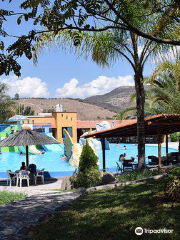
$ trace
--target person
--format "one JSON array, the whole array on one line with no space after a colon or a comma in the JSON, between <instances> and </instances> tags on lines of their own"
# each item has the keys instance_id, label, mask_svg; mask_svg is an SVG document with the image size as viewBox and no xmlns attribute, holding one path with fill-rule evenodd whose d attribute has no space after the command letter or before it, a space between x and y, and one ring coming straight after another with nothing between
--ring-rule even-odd
<instances>
[{"instance_id":1,"label":"person","mask_svg":"<svg viewBox=\"0 0 180 240\"><path fill-rule=\"evenodd\" d=\"M39 151L41 151L41 154L45 154L45 152L43 148Z\"/></svg>"},{"instance_id":2,"label":"person","mask_svg":"<svg viewBox=\"0 0 180 240\"><path fill-rule=\"evenodd\" d=\"M11 134L15 133L14 132L14 128L12 127L9 129L11 130Z\"/></svg>"},{"instance_id":3,"label":"person","mask_svg":"<svg viewBox=\"0 0 180 240\"><path fill-rule=\"evenodd\" d=\"M119 156L119 161L122 162L125 160L126 160L126 153L122 154Z\"/></svg>"},{"instance_id":4,"label":"person","mask_svg":"<svg viewBox=\"0 0 180 240\"><path fill-rule=\"evenodd\" d=\"M127 150L125 144L124 147L123 146L122 150Z\"/></svg>"},{"instance_id":5,"label":"person","mask_svg":"<svg viewBox=\"0 0 180 240\"><path fill-rule=\"evenodd\" d=\"M21 151L20 154L21 156L25 156L24 155Z\"/></svg>"},{"instance_id":6,"label":"person","mask_svg":"<svg viewBox=\"0 0 180 240\"><path fill-rule=\"evenodd\" d=\"M22 164L20 168L20 170L26 170L25 162L22 162Z\"/></svg>"}]
</instances>

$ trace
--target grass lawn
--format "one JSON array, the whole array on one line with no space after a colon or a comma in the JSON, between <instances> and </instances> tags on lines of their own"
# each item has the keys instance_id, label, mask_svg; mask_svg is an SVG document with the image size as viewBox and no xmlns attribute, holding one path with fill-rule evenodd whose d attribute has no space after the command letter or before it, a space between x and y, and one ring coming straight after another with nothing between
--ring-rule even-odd
<instances>
[{"instance_id":1,"label":"grass lawn","mask_svg":"<svg viewBox=\"0 0 180 240\"><path fill-rule=\"evenodd\" d=\"M0 205L7 203L10 203L16 200L20 200L25 198L25 195L21 193L17 193L2 191L4 192L0 192Z\"/></svg>"},{"instance_id":2,"label":"grass lawn","mask_svg":"<svg viewBox=\"0 0 180 240\"><path fill-rule=\"evenodd\" d=\"M86 195L81 199L75 203L72 204L68 207L57 213L55 217L37 227L35 234L35 239L40 240L117 240L151 239L171 239L173 240L180 239L180 203L173 204L165 202L160 196L156 198L156 194L160 192L162 187L156 180L148 183L141 183L137 185L132 185L111 190L100 191ZM134 231L136 227L140 227L150 229L172 229L174 230L173 234L144 234L140 236L135 235Z\"/></svg>"}]
</instances>

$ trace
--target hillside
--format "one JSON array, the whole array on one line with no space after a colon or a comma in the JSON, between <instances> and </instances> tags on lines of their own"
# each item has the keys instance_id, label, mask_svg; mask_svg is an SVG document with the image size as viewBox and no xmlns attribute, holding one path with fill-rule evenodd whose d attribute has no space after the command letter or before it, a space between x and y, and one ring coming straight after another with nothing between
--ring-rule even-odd
<instances>
[{"instance_id":1,"label":"hillside","mask_svg":"<svg viewBox=\"0 0 180 240\"><path fill-rule=\"evenodd\" d=\"M131 107L129 104L130 97L134 92L135 94L135 87L133 86L122 86L124 87L119 87L106 94L102 95L98 95L87 98L84 100L85 102L97 105L115 112L119 112L126 109L127 108ZM148 88L149 90L149 86L145 86L146 91Z\"/></svg>"},{"instance_id":2,"label":"hillside","mask_svg":"<svg viewBox=\"0 0 180 240\"><path fill-rule=\"evenodd\" d=\"M15 100L18 104L22 104L25 106L30 106L34 109L36 114L43 111L45 109L50 109L54 108L56 104L60 104L64 107L63 108L64 111L68 111L77 112L78 121L79 120L89 120L104 119L113 117L116 113L113 111L103 108L104 107L94 105L89 103L83 102L83 100L69 99L37 99L33 98L31 99L23 99Z\"/></svg>"},{"instance_id":3,"label":"hillside","mask_svg":"<svg viewBox=\"0 0 180 240\"><path fill-rule=\"evenodd\" d=\"M80 120L91 120L111 118L119 112L125 109L130 107L129 101L132 94L136 92L133 86L126 86L117 88L110 92L106 94L93 96L83 100L81 99L59 99L55 98L43 99L34 99L36 98L29 99L25 99L15 100L19 104L23 104L26 106L30 106L34 109L36 114L43 111L45 109L50 109L54 108L56 104L61 104L64 111L73 111L77 112L78 118ZM146 86L145 89L149 89L149 86Z\"/></svg>"}]
</instances>

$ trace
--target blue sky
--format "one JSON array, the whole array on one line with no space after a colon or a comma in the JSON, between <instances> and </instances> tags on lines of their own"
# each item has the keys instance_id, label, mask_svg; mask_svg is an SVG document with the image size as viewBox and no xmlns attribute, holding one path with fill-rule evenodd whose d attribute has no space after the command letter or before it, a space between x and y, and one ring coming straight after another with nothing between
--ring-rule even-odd
<instances>
[{"instance_id":1,"label":"blue sky","mask_svg":"<svg viewBox=\"0 0 180 240\"><path fill-rule=\"evenodd\" d=\"M12 97L17 91L21 97L77 97L84 98L93 95L106 93L118 86L133 85L133 72L131 66L125 61L120 60L110 68L102 68L98 66L93 62L89 60L87 61L82 58L78 58L72 54L66 53L61 50L53 49L49 51L47 50L40 56L37 67L33 65L33 61L22 57L19 61L22 67L22 75L19 79L12 74L9 77L1 76L0 80L5 81L11 85L10 93ZM9 32L17 35L28 31L32 24L26 22L17 27L14 23L14 19L9 21L4 25ZM151 63L147 63L144 70L144 75L147 76L149 75L153 66ZM13 1L8 6L8 8L14 10L18 10L17 6L17 2ZM7 8L7 3L1 3L3 8ZM5 43L10 44L8 38ZM92 85L97 87L91 89Z\"/></svg>"}]
</instances>

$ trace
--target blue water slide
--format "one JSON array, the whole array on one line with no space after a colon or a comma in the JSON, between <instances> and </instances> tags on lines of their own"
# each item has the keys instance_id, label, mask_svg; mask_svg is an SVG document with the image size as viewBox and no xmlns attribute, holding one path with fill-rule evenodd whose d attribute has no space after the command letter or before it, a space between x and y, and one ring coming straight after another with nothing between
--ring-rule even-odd
<instances>
[{"instance_id":1,"label":"blue water slide","mask_svg":"<svg viewBox=\"0 0 180 240\"><path fill-rule=\"evenodd\" d=\"M64 150L63 145L64 144L51 144L47 145L44 145L42 146L45 151L63 151ZM52 138L56 140L52 135L52 133L47 133L45 134Z\"/></svg>"}]
</instances>

